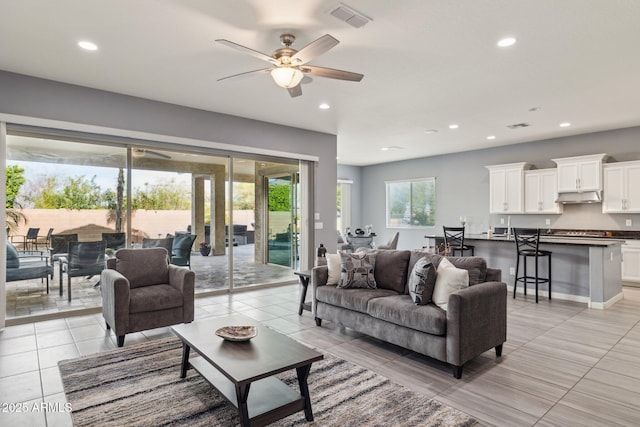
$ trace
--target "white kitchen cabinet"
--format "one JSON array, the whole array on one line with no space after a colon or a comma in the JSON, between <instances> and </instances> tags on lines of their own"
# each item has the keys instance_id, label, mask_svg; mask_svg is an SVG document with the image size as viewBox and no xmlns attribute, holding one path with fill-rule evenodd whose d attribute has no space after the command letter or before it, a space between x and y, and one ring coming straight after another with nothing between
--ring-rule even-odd
<instances>
[{"instance_id":1,"label":"white kitchen cabinet","mask_svg":"<svg viewBox=\"0 0 640 427\"><path fill-rule=\"evenodd\" d=\"M622 280L632 282L636 282L640 283L640 245L623 244L622 247Z\"/></svg>"},{"instance_id":2,"label":"white kitchen cabinet","mask_svg":"<svg viewBox=\"0 0 640 427\"><path fill-rule=\"evenodd\" d=\"M504 214L519 213L524 213L524 172L532 166L528 163L523 162L519 163L485 166L489 170L490 190L490 213L500 213Z\"/></svg>"},{"instance_id":3,"label":"white kitchen cabinet","mask_svg":"<svg viewBox=\"0 0 640 427\"><path fill-rule=\"evenodd\" d=\"M525 202L525 212L533 214L553 214L562 213L562 205L554 202L557 198L557 173L556 169L542 169L538 170L529 170L525 171L524 176L525 182L524 186Z\"/></svg>"},{"instance_id":4,"label":"white kitchen cabinet","mask_svg":"<svg viewBox=\"0 0 640 427\"><path fill-rule=\"evenodd\" d=\"M564 158L552 159L557 165L557 189L558 193L569 192L596 191L602 190L602 165L607 156L606 154L597 154L595 155L580 156Z\"/></svg>"},{"instance_id":5,"label":"white kitchen cabinet","mask_svg":"<svg viewBox=\"0 0 640 427\"><path fill-rule=\"evenodd\" d=\"M604 184L602 213L636 213L640 212L640 175L640 161L631 161L605 164L603 168L603 176Z\"/></svg>"}]
</instances>

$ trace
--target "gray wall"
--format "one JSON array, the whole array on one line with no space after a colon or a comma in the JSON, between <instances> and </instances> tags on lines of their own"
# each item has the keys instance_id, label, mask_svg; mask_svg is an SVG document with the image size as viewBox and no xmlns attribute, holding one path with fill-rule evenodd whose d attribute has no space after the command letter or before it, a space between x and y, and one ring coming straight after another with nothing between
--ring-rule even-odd
<instances>
[{"instance_id":1,"label":"gray wall","mask_svg":"<svg viewBox=\"0 0 640 427\"><path fill-rule=\"evenodd\" d=\"M500 226L500 219L507 216L489 214L489 177L486 165L520 162L529 162L539 169L556 167L551 158L603 153L611 155L609 162L617 161L640 160L640 126L609 131L546 140L454 154L362 167L361 196L362 209L360 217L353 217L353 224L372 224L379 237L376 242L382 243L397 230L385 229L385 181L434 176L436 180L436 227L416 230L400 229L399 248L419 248L425 244L424 234L441 234L443 225L458 225L460 216L465 215L468 221L467 228L470 233L485 231L490 226ZM550 215L511 215L511 224L517 226L547 227L544 219L551 219L551 228L601 229L640 230L640 214L602 214L600 204L583 205L566 205L563 214ZM632 219L633 227L625 227L625 219Z\"/></svg>"},{"instance_id":2,"label":"gray wall","mask_svg":"<svg viewBox=\"0 0 640 427\"><path fill-rule=\"evenodd\" d=\"M357 166L338 165L337 174L338 179L350 180L354 182L351 186L351 224L355 227L361 227L365 224L361 224L362 212L362 168Z\"/></svg>"},{"instance_id":3,"label":"gray wall","mask_svg":"<svg viewBox=\"0 0 640 427\"><path fill-rule=\"evenodd\" d=\"M0 71L0 113L48 119L179 137L196 139L253 148L258 148L317 156L319 160L316 171L315 212L319 212L325 227L315 232L316 241L335 241L336 204L325 202L336 200L336 183L334 179L328 180L322 178L337 176L336 155L336 136L190 108L32 77Z\"/></svg>"}]
</instances>

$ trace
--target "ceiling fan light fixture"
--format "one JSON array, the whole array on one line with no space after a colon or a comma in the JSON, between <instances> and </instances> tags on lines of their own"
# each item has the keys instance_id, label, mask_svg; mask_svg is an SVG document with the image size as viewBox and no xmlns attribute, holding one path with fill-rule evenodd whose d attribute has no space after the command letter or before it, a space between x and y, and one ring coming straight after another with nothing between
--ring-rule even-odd
<instances>
[{"instance_id":1,"label":"ceiling fan light fixture","mask_svg":"<svg viewBox=\"0 0 640 427\"><path fill-rule=\"evenodd\" d=\"M276 84L284 88L292 88L297 86L304 77L304 73L297 68L287 67L279 67L275 68L271 71L271 75Z\"/></svg>"}]
</instances>

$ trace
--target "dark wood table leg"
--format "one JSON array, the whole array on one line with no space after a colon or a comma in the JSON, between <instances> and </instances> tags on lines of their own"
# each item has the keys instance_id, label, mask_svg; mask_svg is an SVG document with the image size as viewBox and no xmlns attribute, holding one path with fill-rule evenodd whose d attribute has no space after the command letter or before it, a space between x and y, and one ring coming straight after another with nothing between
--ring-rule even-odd
<instances>
[{"instance_id":1,"label":"dark wood table leg","mask_svg":"<svg viewBox=\"0 0 640 427\"><path fill-rule=\"evenodd\" d=\"M310 397L308 388L307 379L311 368L311 364L296 368L299 386L301 393L305 400L305 416L307 421L313 421L314 418L313 415Z\"/></svg>"},{"instance_id":2,"label":"dark wood table leg","mask_svg":"<svg viewBox=\"0 0 640 427\"><path fill-rule=\"evenodd\" d=\"M300 284L301 284L303 289L302 289L299 307L299 315L302 315L303 311L306 307L305 304L306 296L310 279L310 276L304 275L298 275L299 277Z\"/></svg>"},{"instance_id":3,"label":"dark wood table leg","mask_svg":"<svg viewBox=\"0 0 640 427\"><path fill-rule=\"evenodd\" d=\"M237 401L240 418L240 425L244 427L250 427L250 418L249 420L247 401L251 383L244 385L236 385L236 389Z\"/></svg>"},{"instance_id":4,"label":"dark wood table leg","mask_svg":"<svg viewBox=\"0 0 640 427\"><path fill-rule=\"evenodd\" d=\"M186 376L187 371L189 367L189 362L190 346L184 342L183 343L183 349L182 358L181 369L180 378L185 378Z\"/></svg>"}]
</instances>

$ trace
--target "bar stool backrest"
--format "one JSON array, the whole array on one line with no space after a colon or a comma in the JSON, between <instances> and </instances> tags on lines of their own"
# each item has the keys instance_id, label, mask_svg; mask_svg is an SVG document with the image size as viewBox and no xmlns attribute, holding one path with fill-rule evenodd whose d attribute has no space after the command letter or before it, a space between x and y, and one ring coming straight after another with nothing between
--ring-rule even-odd
<instances>
[{"instance_id":1,"label":"bar stool backrest","mask_svg":"<svg viewBox=\"0 0 640 427\"><path fill-rule=\"evenodd\" d=\"M540 228L513 228L514 234L514 240L516 244L518 254L534 254L539 252L539 246Z\"/></svg>"},{"instance_id":2,"label":"bar stool backrest","mask_svg":"<svg viewBox=\"0 0 640 427\"><path fill-rule=\"evenodd\" d=\"M455 248L459 247L464 249L464 237L465 227L451 227L443 226L444 238L446 247Z\"/></svg>"}]
</instances>

